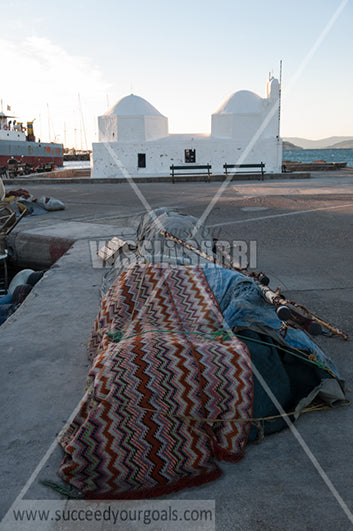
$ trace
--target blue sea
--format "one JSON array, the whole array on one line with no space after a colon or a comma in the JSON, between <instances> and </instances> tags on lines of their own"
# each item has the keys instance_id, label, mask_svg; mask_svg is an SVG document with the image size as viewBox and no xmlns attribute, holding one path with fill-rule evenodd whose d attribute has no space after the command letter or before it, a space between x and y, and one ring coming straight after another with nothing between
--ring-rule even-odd
<instances>
[{"instance_id":1,"label":"blue sea","mask_svg":"<svg viewBox=\"0 0 353 531\"><path fill-rule=\"evenodd\" d=\"M287 160L292 161L309 163L318 160L323 160L327 162L346 162L348 166L353 166L353 149L304 149L302 150L283 150L283 160Z\"/></svg>"}]
</instances>

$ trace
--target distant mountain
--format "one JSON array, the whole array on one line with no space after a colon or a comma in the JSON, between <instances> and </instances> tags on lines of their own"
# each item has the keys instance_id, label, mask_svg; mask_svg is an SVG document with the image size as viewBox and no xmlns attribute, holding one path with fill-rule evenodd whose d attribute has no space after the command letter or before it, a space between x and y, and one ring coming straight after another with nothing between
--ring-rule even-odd
<instances>
[{"instance_id":1,"label":"distant mountain","mask_svg":"<svg viewBox=\"0 0 353 531\"><path fill-rule=\"evenodd\" d=\"M283 140L282 149L287 150L302 150L303 148L299 146L285 140Z\"/></svg>"},{"instance_id":2,"label":"distant mountain","mask_svg":"<svg viewBox=\"0 0 353 531\"><path fill-rule=\"evenodd\" d=\"M306 139L297 137L287 137L283 138L283 141L287 141L305 149L329 149L333 147L333 146L337 147L337 144L348 141L353 141L353 136L333 136L325 139L317 140Z\"/></svg>"},{"instance_id":3,"label":"distant mountain","mask_svg":"<svg viewBox=\"0 0 353 531\"><path fill-rule=\"evenodd\" d=\"M332 149L353 149L353 139L349 140L347 140L345 141L339 142L329 147Z\"/></svg>"}]
</instances>

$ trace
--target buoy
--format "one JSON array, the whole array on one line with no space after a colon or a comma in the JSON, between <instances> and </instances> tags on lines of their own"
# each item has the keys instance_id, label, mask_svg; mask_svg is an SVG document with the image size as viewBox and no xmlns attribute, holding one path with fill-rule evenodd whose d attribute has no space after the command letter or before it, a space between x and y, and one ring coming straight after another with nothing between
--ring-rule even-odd
<instances>
[{"instance_id":1,"label":"buoy","mask_svg":"<svg viewBox=\"0 0 353 531\"><path fill-rule=\"evenodd\" d=\"M322 333L322 329L319 323L316 322L312 320L311 322L309 319L305 327L305 331L306 329L310 335L315 336L319 335Z\"/></svg>"},{"instance_id":2,"label":"buoy","mask_svg":"<svg viewBox=\"0 0 353 531\"><path fill-rule=\"evenodd\" d=\"M32 289L32 286L29 284L22 284L18 286L17 286L14 291L13 293L12 304L17 305L22 304L22 303L28 295Z\"/></svg>"},{"instance_id":3,"label":"buoy","mask_svg":"<svg viewBox=\"0 0 353 531\"><path fill-rule=\"evenodd\" d=\"M9 293L13 294L16 287L22 284L26 284L29 277L34 271L35 270L29 269L24 269L15 275L15 276L10 283L9 287L8 288L8 293Z\"/></svg>"},{"instance_id":4,"label":"buoy","mask_svg":"<svg viewBox=\"0 0 353 531\"><path fill-rule=\"evenodd\" d=\"M44 271L36 271L32 273L31 273L26 282L26 283L31 285L32 286L33 286L43 277L44 273Z\"/></svg>"},{"instance_id":5,"label":"buoy","mask_svg":"<svg viewBox=\"0 0 353 531\"><path fill-rule=\"evenodd\" d=\"M281 305L276 308L276 312L278 317L281 321L287 321L291 316L291 312L289 308L285 305Z\"/></svg>"}]
</instances>

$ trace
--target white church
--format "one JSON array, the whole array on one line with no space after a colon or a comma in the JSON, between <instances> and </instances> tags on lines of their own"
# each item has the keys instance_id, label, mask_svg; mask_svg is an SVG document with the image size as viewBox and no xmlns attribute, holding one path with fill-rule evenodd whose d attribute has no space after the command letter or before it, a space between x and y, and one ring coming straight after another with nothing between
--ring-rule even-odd
<instances>
[{"instance_id":1,"label":"white church","mask_svg":"<svg viewBox=\"0 0 353 531\"><path fill-rule=\"evenodd\" d=\"M265 173L281 173L282 155L282 142L279 135L280 90L278 80L270 76L267 86L267 95L265 99L248 90L241 90L231 95L211 117L211 134L168 134L168 118L162 115L157 109L144 99L132 94L123 98L103 115L98 117L99 142L93 144L92 160L93 164L92 178L105 178L169 176L171 165L183 166L192 173L192 166L211 164L211 174L224 174L224 164L254 164L265 163Z\"/></svg>"}]
</instances>

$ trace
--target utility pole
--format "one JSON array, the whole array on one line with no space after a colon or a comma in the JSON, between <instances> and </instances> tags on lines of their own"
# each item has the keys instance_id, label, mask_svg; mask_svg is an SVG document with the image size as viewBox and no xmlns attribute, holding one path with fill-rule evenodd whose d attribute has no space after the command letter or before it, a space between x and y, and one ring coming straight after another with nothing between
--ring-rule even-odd
<instances>
[{"instance_id":1,"label":"utility pole","mask_svg":"<svg viewBox=\"0 0 353 531\"><path fill-rule=\"evenodd\" d=\"M278 131L277 140L278 138L277 145L277 166L281 166L281 172L282 170L282 150L280 140L280 128L281 106L281 102L282 80L282 60L280 60L280 66L279 87L279 94L278 99L279 97L278 106Z\"/></svg>"}]
</instances>

